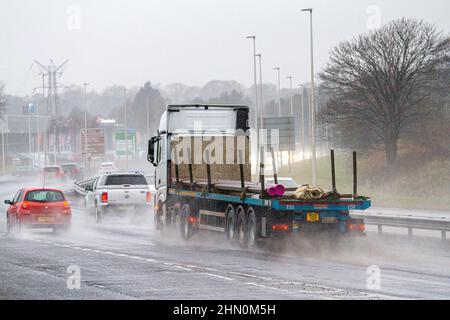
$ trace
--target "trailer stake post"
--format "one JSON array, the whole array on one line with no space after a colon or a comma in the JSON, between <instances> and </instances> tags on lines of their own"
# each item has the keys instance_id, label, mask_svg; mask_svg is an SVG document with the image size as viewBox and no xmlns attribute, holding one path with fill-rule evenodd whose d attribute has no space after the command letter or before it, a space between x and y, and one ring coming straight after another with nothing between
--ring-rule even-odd
<instances>
[{"instance_id":1,"label":"trailer stake post","mask_svg":"<svg viewBox=\"0 0 450 320\"><path fill-rule=\"evenodd\" d=\"M278 184L278 179L277 166L275 157L273 148L271 145L270 149L271 151L272 165L274 181L275 184Z\"/></svg>"},{"instance_id":2,"label":"trailer stake post","mask_svg":"<svg viewBox=\"0 0 450 320\"><path fill-rule=\"evenodd\" d=\"M245 187L244 174L244 167L242 154L242 150L238 150L238 156L240 172L240 178L242 191L244 191Z\"/></svg>"},{"instance_id":3,"label":"trailer stake post","mask_svg":"<svg viewBox=\"0 0 450 320\"><path fill-rule=\"evenodd\" d=\"M353 151L353 197L356 198L357 196L357 155L356 151Z\"/></svg>"},{"instance_id":4,"label":"trailer stake post","mask_svg":"<svg viewBox=\"0 0 450 320\"><path fill-rule=\"evenodd\" d=\"M188 163L189 179L191 187L192 190L194 188L193 183L194 185L193 176L192 166L191 155L191 149L189 148L187 148L188 156Z\"/></svg>"},{"instance_id":5,"label":"trailer stake post","mask_svg":"<svg viewBox=\"0 0 450 320\"><path fill-rule=\"evenodd\" d=\"M209 194L211 191L211 176L210 163L210 159L209 150L207 150L205 155L206 159L205 158L206 162L207 178L207 187Z\"/></svg>"},{"instance_id":6,"label":"trailer stake post","mask_svg":"<svg viewBox=\"0 0 450 320\"><path fill-rule=\"evenodd\" d=\"M336 182L335 165L335 157L334 150L331 150L331 169L332 187L332 191L335 195L337 193Z\"/></svg>"},{"instance_id":7,"label":"trailer stake post","mask_svg":"<svg viewBox=\"0 0 450 320\"><path fill-rule=\"evenodd\" d=\"M175 167L175 174L176 184L179 184L180 180L179 179L179 169L177 153L175 151L174 155Z\"/></svg>"},{"instance_id":8,"label":"trailer stake post","mask_svg":"<svg viewBox=\"0 0 450 320\"><path fill-rule=\"evenodd\" d=\"M261 147L260 156L260 176L261 194L261 198L264 199L265 197L265 179L264 172L265 168L264 163L264 154L263 147Z\"/></svg>"}]
</instances>

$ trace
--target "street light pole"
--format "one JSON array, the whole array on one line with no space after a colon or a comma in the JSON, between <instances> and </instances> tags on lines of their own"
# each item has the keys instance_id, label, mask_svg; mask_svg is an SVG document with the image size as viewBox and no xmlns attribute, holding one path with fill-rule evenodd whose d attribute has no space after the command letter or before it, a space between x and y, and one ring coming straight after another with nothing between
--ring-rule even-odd
<instances>
[{"instance_id":1,"label":"street light pole","mask_svg":"<svg viewBox=\"0 0 450 320\"><path fill-rule=\"evenodd\" d=\"M302 145L302 156L304 161L305 159L305 144L306 142L305 137L305 133L304 126L305 128L304 119L304 88L302 84L299 84L299 85L301 89L301 127Z\"/></svg>"},{"instance_id":2,"label":"street light pole","mask_svg":"<svg viewBox=\"0 0 450 320\"><path fill-rule=\"evenodd\" d=\"M263 143L267 143L265 137L259 135L263 132L264 124L263 116L264 112L263 91L262 69L262 56L263 55L259 54L254 55L258 58L259 64L259 82L260 80L259 86L260 98L259 103L260 101L259 116L260 118L259 122L259 126L260 130L258 131L257 132L258 139L257 158L262 157L260 156L265 157L264 153L262 151L261 144ZM265 162L264 158L260 160L260 161L264 163Z\"/></svg>"},{"instance_id":3,"label":"street light pole","mask_svg":"<svg viewBox=\"0 0 450 320\"><path fill-rule=\"evenodd\" d=\"M40 143L41 139L40 134L40 123L39 104L40 104L39 101L36 105L36 113L37 119L36 117L37 125L37 153L38 161L38 165L39 167L41 162L40 153ZM42 105L44 104L45 98L45 78L46 74L44 73L42 73Z\"/></svg>"},{"instance_id":4,"label":"street light pole","mask_svg":"<svg viewBox=\"0 0 450 320\"><path fill-rule=\"evenodd\" d=\"M292 76L288 76L285 78L289 79L290 97L290 115L293 119L294 114L293 107L293 97L292 82L293 78ZM292 150L290 150L288 156L289 156L288 161L289 168L289 172L291 175L291 170L292 170L291 166L292 162L292 154L293 156ZM293 143L294 145L294 151L295 149L295 138L294 139ZM294 134L294 138L295 136Z\"/></svg>"},{"instance_id":5,"label":"street light pole","mask_svg":"<svg viewBox=\"0 0 450 320\"><path fill-rule=\"evenodd\" d=\"M43 139L44 159L44 166L48 165L47 164L48 152L48 139L47 141L48 135L48 129L49 125L48 116L47 119L45 127L43 134ZM42 90L43 102L43 106L45 103L46 107L46 111L45 114L48 113L48 98L46 101L45 96L45 76L49 77L48 72L47 74L43 73L42 76Z\"/></svg>"},{"instance_id":6,"label":"street light pole","mask_svg":"<svg viewBox=\"0 0 450 320\"><path fill-rule=\"evenodd\" d=\"M124 116L125 134L125 140L126 158L126 170L128 173L129 169L129 158L128 151L129 153L128 144L128 133L127 114L127 98L126 94L127 90L125 87L124 92L125 103L124 108Z\"/></svg>"},{"instance_id":7,"label":"street light pole","mask_svg":"<svg viewBox=\"0 0 450 320\"><path fill-rule=\"evenodd\" d=\"M2 173L4 174L6 173L5 156L5 139L4 134L5 136L5 127L3 122L2 124L1 130L2 148Z\"/></svg>"},{"instance_id":8,"label":"street light pole","mask_svg":"<svg viewBox=\"0 0 450 320\"><path fill-rule=\"evenodd\" d=\"M280 67L275 67L274 70L277 71L278 81L278 117L281 117L281 92L280 73ZM279 164L280 166L283 165L283 155L281 150L278 151L279 160Z\"/></svg>"},{"instance_id":9,"label":"street light pole","mask_svg":"<svg viewBox=\"0 0 450 320\"><path fill-rule=\"evenodd\" d=\"M275 67L277 68L272 68L277 71L278 81L278 110L279 108L278 116L281 117L281 92L280 75L280 67Z\"/></svg>"},{"instance_id":10,"label":"street light pole","mask_svg":"<svg viewBox=\"0 0 450 320\"><path fill-rule=\"evenodd\" d=\"M254 123L253 127L256 133L255 136L255 143L256 145L252 148L255 152L254 159L255 157L256 161L254 167L255 172L257 172L258 165L259 161L259 152L258 154L259 147L258 124L258 93L257 82L256 59L256 36L252 35L253 36L248 36L245 38L249 39L252 39L253 47L252 58L253 56L253 65L254 87L255 92L254 113ZM254 149L256 146L256 150Z\"/></svg>"},{"instance_id":11,"label":"street light pole","mask_svg":"<svg viewBox=\"0 0 450 320\"><path fill-rule=\"evenodd\" d=\"M258 57L259 63L259 77L260 82L259 86L260 92L260 101L259 99L260 105L259 111L260 121L260 127L262 130L263 126L263 114L264 110L263 95L263 89L262 70L262 55L260 54L256 54L256 57Z\"/></svg>"},{"instance_id":12,"label":"street light pole","mask_svg":"<svg viewBox=\"0 0 450 320\"><path fill-rule=\"evenodd\" d=\"M146 111L147 115L146 117L147 123L146 121L147 127L147 136L148 140L150 136L150 131L149 114L149 104L148 95L146 98Z\"/></svg>"},{"instance_id":13,"label":"street light pole","mask_svg":"<svg viewBox=\"0 0 450 320\"><path fill-rule=\"evenodd\" d=\"M31 128L31 118L30 111L32 104L33 103L29 103L27 112L28 122L28 135L29 153L30 157L32 153L32 147ZM34 155L33 158L34 160Z\"/></svg>"},{"instance_id":14,"label":"street light pole","mask_svg":"<svg viewBox=\"0 0 450 320\"><path fill-rule=\"evenodd\" d=\"M87 172L88 166L88 140L87 135L88 135L87 113L87 94L86 89L89 84L90 83L85 83L83 84L84 90L84 125L85 133L84 131L85 141L85 168Z\"/></svg>"},{"instance_id":15,"label":"street light pole","mask_svg":"<svg viewBox=\"0 0 450 320\"><path fill-rule=\"evenodd\" d=\"M289 79L290 87L290 112L292 118L294 116L293 107L293 89L292 84L293 78L292 76L288 76L285 78Z\"/></svg>"},{"instance_id":16,"label":"street light pole","mask_svg":"<svg viewBox=\"0 0 450 320\"><path fill-rule=\"evenodd\" d=\"M310 14L310 29L311 63L311 92L310 96L311 110L311 144L312 166L312 184L316 186L316 149L315 116L315 96L314 73L314 63L313 40L313 24L312 7L307 9L303 9L300 11L309 12Z\"/></svg>"},{"instance_id":17,"label":"street light pole","mask_svg":"<svg viewBox=\"0 0 450 320\"><path fill-rule=\"evenodd\" d=\"M254 114L255 112L254 121L254 127L257 132L258 128L258 92L257 83L256 54L256 36L252 35L253 36L249 36L245 37L248 39L252 39L253 47L253 55L252 53L253 59L254 82L255 96L255 107Z\"/></svg>"}]
</instances>

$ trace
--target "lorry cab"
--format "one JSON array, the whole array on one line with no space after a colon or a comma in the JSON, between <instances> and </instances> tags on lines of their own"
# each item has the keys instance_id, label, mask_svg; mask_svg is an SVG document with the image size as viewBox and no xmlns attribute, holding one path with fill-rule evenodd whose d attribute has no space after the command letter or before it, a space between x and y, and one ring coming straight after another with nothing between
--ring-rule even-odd
<instances>
[{"instance_id":1,"label":"lorry cab","mask_svg":"<svg viewBox=\"0 0 450 320\"><path fill-rule=\"evenodd\" d=\"M182 104L178 105L168 105L161 117L158 130L156 135L150 138L148 146L148 151L147 160L155 166L155 182L156 196L154 199L155 210L165 203L168 192L168 180L173 176L171 168L167 168L172 162L172 154L176 153L173 147L174 143L177 143L184 138L198 138L201 140L206 140L213 136L228 137L234 137L238 131L244 136L249 128L248 125L248 106L238 105L219 105ZM196 140L184 149L184 158L176 159L181 163L185 163L191 160L197 164L204 162L203 147L196 148ZM187 150L191 151L192 155L192 159L187 159ZM179 153L183 156L183 150Z\"/></svg>"}]
</instances>

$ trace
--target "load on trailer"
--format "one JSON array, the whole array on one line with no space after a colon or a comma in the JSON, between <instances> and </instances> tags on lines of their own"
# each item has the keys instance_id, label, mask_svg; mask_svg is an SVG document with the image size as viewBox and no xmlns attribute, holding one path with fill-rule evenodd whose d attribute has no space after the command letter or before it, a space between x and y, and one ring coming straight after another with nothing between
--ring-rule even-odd
<instances>
[{"instance_id":1,"label":"load on trailer","mask_svg":"<svg viewBox=\"0 0 450 320\"><path fill-rule=\"evenodd\" d=\"M253 182L250 161L249 107L239 105L169 105L162 116L157 134L150 139L148 147L148 159L155 167L156 194L155 200L155 226L160 230L169 226L175 226L179 229L183 238L188 239L197 232L204 230L223 232L229 241L236 242L243 247L254 247L260 240L297 234L326 233L336 236L345 235L363 236L365 229L363 219L353 219L348 210L364 210L370 207L371 203L369 198L356 195L356 152L353 156L354 194L344 195L337 193L334 170L334 152L331 151L332 191L328 192L309 186L302 186L298 188L286 187L278 183L275 168L273 177L275 184L269 186L265 184L265 154L272 154L272 164L276 163L271 146L260 146L259 182Z\"/></svg>"}]
</instances>

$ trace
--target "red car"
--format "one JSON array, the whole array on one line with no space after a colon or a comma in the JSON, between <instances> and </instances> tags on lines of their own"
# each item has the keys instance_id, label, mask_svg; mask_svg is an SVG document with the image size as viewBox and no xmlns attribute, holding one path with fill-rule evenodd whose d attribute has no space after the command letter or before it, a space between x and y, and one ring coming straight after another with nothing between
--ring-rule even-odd
<instances>
[{"instance_id":1,"label":"red car","mask_svg":"<svg viewBox=\"0 0 450 320\"><path fill-rule=\"evenodd\" d=\"M7 231L9 232L14 229L20 231L23 227L38 228L51 228L55 231L69 231L71 224L71 209L69 203L66 199L64 194L61 190L53 188L46 188L31 187L25 188L18 191L12 200L5 200L5 203L9 205L7 212Z\"/></svg>"}]
</instances>

